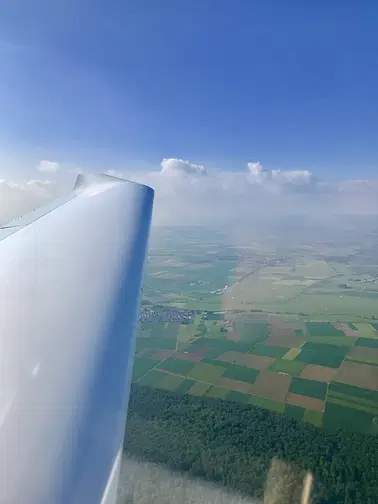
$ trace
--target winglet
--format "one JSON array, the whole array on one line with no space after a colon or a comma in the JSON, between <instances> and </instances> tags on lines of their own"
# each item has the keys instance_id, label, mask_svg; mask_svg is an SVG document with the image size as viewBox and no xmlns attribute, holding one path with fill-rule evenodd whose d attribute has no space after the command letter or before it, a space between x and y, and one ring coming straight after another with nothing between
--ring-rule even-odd
<instances>
[{"instance_id":1,"label":"winglet","mask_svg":"<svg viewBox=\"0 0 378 504\"><path fill-rule=\"evenodd\" d=\"M74 187L74 191L81 191L89 188L95 185L106 183L119 182L125 181L126 180L116 177L105 174L79 174L76 180Z\"/></svg>"},{"instance_id":2,"label":"winglet","mask_svg":"<svg viewBox=\"0 0 378 504\"><path fill-rule=\"evenodd\" d=\"M78 194L96 187L113 186L116 184L122 183L134 184L139 186L140 190L151 192L152 198L154 194L154 190L149 186L110 175L104 174L91 174L87 173L85 174L79 174L76 180L73 190L76 194Z\"/></svg>"}]
</instances>

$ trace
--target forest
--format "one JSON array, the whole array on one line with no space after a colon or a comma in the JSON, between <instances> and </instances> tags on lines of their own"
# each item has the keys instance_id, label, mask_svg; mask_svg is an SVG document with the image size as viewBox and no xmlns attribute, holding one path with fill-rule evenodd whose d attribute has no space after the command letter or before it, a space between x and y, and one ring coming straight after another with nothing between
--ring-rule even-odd
<instances>
[{"instance_id":1,"label":"forest","mask_svg":"<svg viewBox=\"0 0 378 504\"><path fill-rule=\"evenodd\" d=\"M167 468L222 485L230 490L259 499L263 498L269 469L275 466L275 462L283 462L280 467L284 467L285 474L280 474L281 503L299 503L301 483L308 472L312 473L314 482L311 494L311 503L337 504L356 503L371 504L377 502L378 490L378 438L340 430L331 434L312 426L254 406L216 399L176 394L164 390L134 385L131 391L124 449L126 453L141 460L161 464Z\"/></svg>"}]
</instances>

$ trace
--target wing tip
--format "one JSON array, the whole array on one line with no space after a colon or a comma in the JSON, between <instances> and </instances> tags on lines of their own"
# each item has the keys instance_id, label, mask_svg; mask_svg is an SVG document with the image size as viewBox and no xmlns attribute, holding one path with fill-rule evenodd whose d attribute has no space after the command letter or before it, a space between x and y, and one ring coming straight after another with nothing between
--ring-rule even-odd
<instances>
[{"instance_id":1,"label":"wing tip","mask_svg":"<svg viewBox=\"0 0 378 504\"><path fill-rule=\"evenodd\" d=\"M73 190L77 192L81 192L92 187L99 185L107 184L122 183L126 182L130 184L134 184L152 194L150 195L154 197L154 190L150 187L146 185L131 181L118 177L106 174L79 174L76 180Z\"/></svg>"}]
</instances>

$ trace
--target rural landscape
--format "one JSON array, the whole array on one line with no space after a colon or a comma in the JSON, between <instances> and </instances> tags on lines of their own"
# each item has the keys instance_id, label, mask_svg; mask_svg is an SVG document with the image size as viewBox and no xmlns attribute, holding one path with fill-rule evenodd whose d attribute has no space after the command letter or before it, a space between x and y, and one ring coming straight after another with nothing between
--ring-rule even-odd
<instances>
[{"instance_id":1,"label":"rural landscape","mask_svg":"<svg viewBox=\"0 0 378 504\"><path fill-rule=\"evenodd\" d=\"M375 484L378 461L370 466L370 478L352 487L348 481L357 479L359 460L342 457L343 448L362 443L378 447L378 235L374 229L356 231L347 225L330 236L327 229L309 226L294 236L275 230L252 239L221 231L196 228L162 229L151 239L137 338L130 412L125 446L133 455L144 456L147 450L149 462L163 461L166 465L214 480L215 475L200 462L177 462L178 453L164 454L145 445L148 438L154 446L157 425L162 426L172 411L170 404L182 408L183 422L196 422L196 411L209 409L208 415L239 425L238 415L247 415L256 433L261 422L285 438L292 448L291 456L277 448L277 440L265 447L266 454L300 464L300 471L311 469L317 476L317 489L312 502L366 502L376 491ZM245 488L248 495L261 496L263 486L255 475ZM222 471L223 484L239 489L244 487L237 477L235 485L230 483L237 468ZM313 455L318 449L309 441L315 437L318 445L330 446L326 451L334 454L330 458ZM260 441L252 436L248 440L249 448L255 452ZM154 424L153 435L146 419L140 423L147 410ZM188 427L179 434L185 438L193 427ZM340 456L339 473L334 466L336 456ZM231 443L235 429L226 438ZM161 401L167 404L167 410L161 409ZM214 428L206 423L200 429ZM158 413L152 411L153 403ZM169 430L179 427L170 425Z\"/></svg>"},{"instance_id":2,"label":"rural landscape","mask_svg":"<svg viewBox=\"0 0 378 504\"><path fill-rule=\"evenodd\" d=\"M378 434L378 324L363 324L319 322L302 322L269 315L269 321L248 319L237 321L224 320L225 314L205 312L186 324L151 322L142 323L139 332L134 371L134 383L199 396L213 397L251 404L284 414L328 429L344 427L370 434Z\"/></svg>"},{"instance_id":3,"label":"rural landscape","mask_svg":"<svg viewBox=\"0 0 378 504\"><path fill-rule=\"evenodd\" d=\"M352 243L348 235L337 247L325 240L311 245L305 240L294 249L270 240L246 246L225 245L218 234L183 228L178 232L169 229L160 237L160 245L151 244L141 320L139 326L133 379L135 383L198 396L214 397L256 405L327 429L346 428L374 435L378 433L378 266L374 264L374 249L361 251L361 242Z\"/></svg>"}]
</instances>

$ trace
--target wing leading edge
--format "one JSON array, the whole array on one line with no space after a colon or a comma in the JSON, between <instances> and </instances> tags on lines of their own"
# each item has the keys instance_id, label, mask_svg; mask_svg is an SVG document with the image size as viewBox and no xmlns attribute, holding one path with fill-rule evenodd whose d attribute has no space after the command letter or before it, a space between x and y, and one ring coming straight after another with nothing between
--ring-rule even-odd
<instances>
[{"instance_id":1,"label":"wing leading edge","mask_svg":"<svg viewBox=\"0 0 378 504\"><path fill-rule=\"evenodd\" d=\"M91 504L114 500L120 450L122 446L135 344L135 328L139 306L139 297L153 203L153 191L148 187L110 177L88 180L82 177L70 197L38 213L35 221L29 217L0 242L0 503L61 504Z\"/></svg>"}]
</instances>

